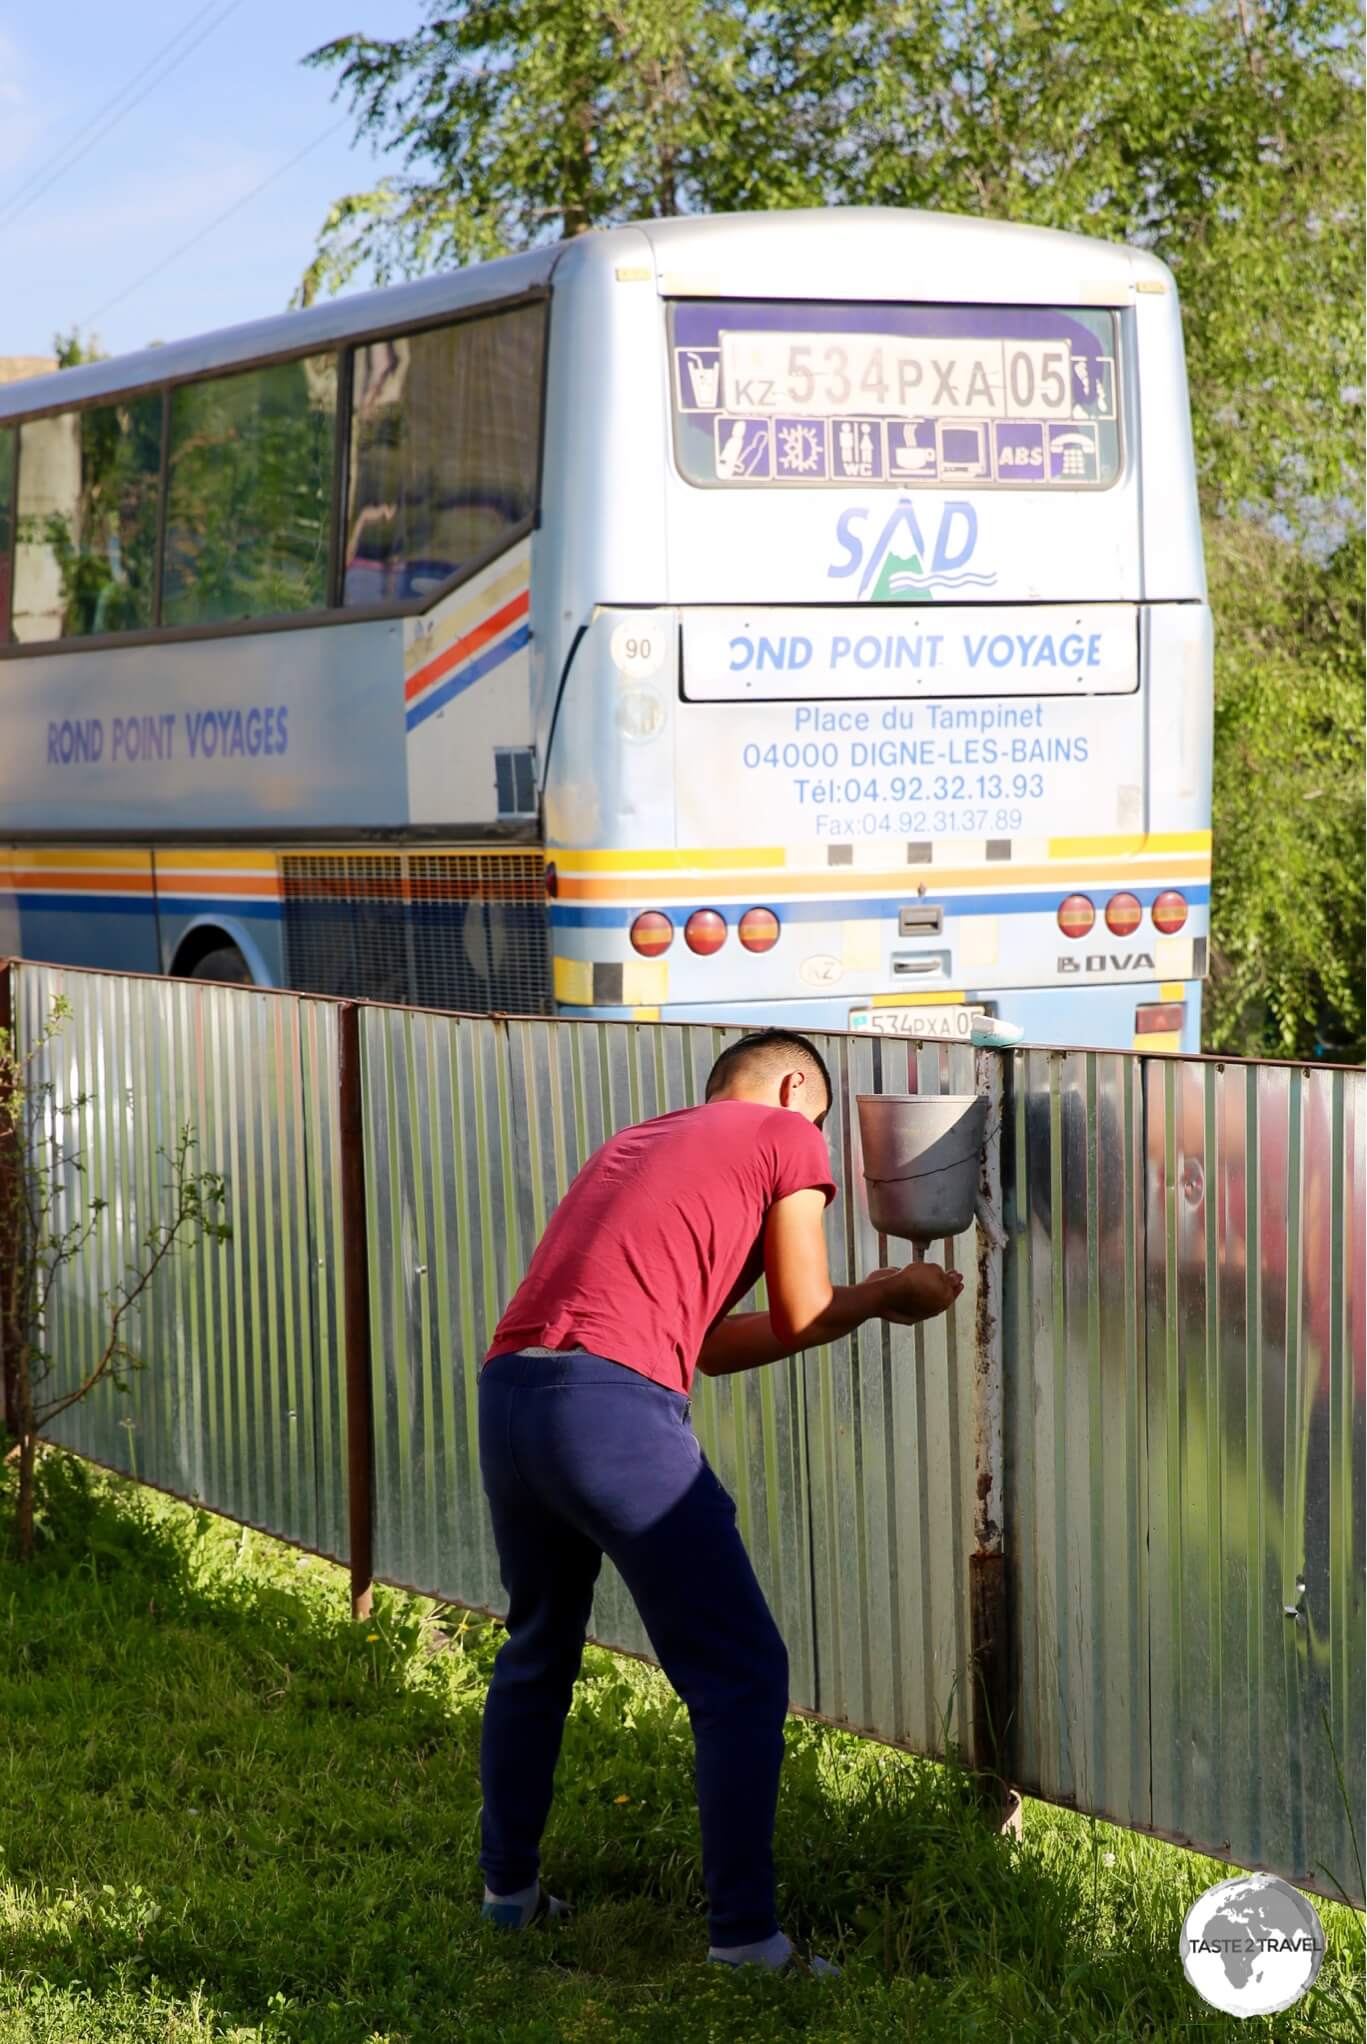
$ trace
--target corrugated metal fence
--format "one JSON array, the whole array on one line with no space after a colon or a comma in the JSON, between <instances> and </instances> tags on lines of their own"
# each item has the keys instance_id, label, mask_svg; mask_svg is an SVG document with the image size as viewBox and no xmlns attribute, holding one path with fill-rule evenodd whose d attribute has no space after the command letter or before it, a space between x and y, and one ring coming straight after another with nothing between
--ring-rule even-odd
<instances>
[{"instance_id":1,"label":"corrugated metal fence","mask_svg":"<svg viewBox=\"0 0 1367 2044\"><path fill-rule=\"evenodd\" d=\"M166 1156L186 1123L195 1131L195 1168L222 1171L230 1183L233 1241L178 1254L136 1311L128 1339L157 1366L134 1375L126 1398L107 1383L60 1418L54 1436L83 1454L318 1552L344 1557L346 1533L347 1421L340 1360L340 1210L338 1194L337 1009L325 1002L178 982L20 966L11 969L13 1011L20 1048L37 1043L60 992L72 1010L32 1075L52 1082L56 1110L89 1096L51 1135L80 1152L83 1172L67 1171L61 1221L69 1226L92 1197L106 1201L83 1254L54 1292L45 1344L61 1364L54 1390L83 1379L104 1346L102 1301L165 1206Z\"/></svg>"},{"instance_id":2,"label":"corrugated metal fence","mask_svg":"<svg viewBox=\"0 0 1367 2044\"><path fill-rule=\"evenodd\" d=\"M1359 1072L1025 1049L1000 1055L1004 1439L995 1481L1006 1561L1010 1675L1004 1773L1021 1788L1364 1903L1354 1838L1364 1795L1364 1076ZM136 1338L152 1364L126 1400L102 1389L58 1424L58 1438L90 1457L343 1561L350 1560L338 1008L309 998L20 965L10 972L17 1028L32 1043L58 990L74 1013L43 1062L63 1098L92 1094L81 1115L88 1191L110 1201L86 1253L59 1290L51 1345L73 1373L93 1349L102 1294L151 1215L159 1147L192 1122L202 1164L229 1177L233 1242L180 1257L152 1294ZM478 1358L553 1205L596 1144L625 1123L697 1101L726 1031L654 1024L495 1021L365 1006L359 1012L361 1108L373 1454L374 1575L496 1611L502 1595L478 1479L474 1421ZM953 1314L920 1330L868 1326L840 1344L760 1372L698 1385L694 1416L790 1646L794 1704L924 1754L973 1747L975 1508L984 1465L984 1347L998 1314L990 1252L972 1234L936 1249L960 1260L967 1286ZM863 1037L819 1038L837 1081L827 1132L841 1194L827 1221L836 1283L897 1257L868 1222L852 1097L860 1091L973 1091L973 1053ZM604 1575L592 1629L608 1645L648 1650L620 1583Z\"/></svg>"}]
</instances>

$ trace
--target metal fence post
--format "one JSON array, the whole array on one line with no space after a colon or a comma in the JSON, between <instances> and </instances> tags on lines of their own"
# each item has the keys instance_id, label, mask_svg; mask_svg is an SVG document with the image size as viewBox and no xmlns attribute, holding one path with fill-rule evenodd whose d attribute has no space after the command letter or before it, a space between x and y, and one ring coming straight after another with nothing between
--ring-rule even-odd
<instances>
[{"instance_id":1,"label":"metal fence post","mask_svg":"<svg viewBox=\"0 0 1367 2044\"><path fill-rule=\"evenodd\" d=\"M980 1170L977 1215L977 1293L973 1398L974 1430L974 1547L970 1562L971 1735L973 1767L987 1812L1001 1828L1018 1827L1020 1799L1005 1780L1008 1729L1012 1707L1008 1583L1004 1548L1003 1269L1005 1245L1001 1164L1005 1059L1000 1051L980 1050L975 1055L976 1090L988 1098L987 1133Z\"/></svg>"},{"instance_id":2,"label":"metal fence post","mask_svg":"<svg viewBox=\"0 0 1367 2044\"><path fill-rule=\"evenodd\" d=\"M345 1382L348 1447L348 1515L352 1619L368 1619L372 1606L373 1535L373 1434L371 1392L369 1261L363 1126L359 1012L356 1003L342 1003L338 1011L338 1058L340 1173L343 1255Z\"/></svg>"}]
</instances>

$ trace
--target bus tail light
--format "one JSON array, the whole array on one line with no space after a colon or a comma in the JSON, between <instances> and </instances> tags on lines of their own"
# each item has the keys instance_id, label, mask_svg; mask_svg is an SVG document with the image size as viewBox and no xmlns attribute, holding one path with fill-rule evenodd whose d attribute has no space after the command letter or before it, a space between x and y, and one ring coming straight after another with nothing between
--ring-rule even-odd
<instances>
[{"instance_id":1,"label":"bus tail light","mask_svg":"<svg viewBox=\"0 0 1367 2044\"><path fill-rule=\"evenodd\" d=\"M1062 932L1070 938L1082 938L1090 932L1095 922L1095 910L1092 901L1084 895L1073 893L1062 902L1057 913L1058 924Z\"/></svg>"},{"instance_id":2,"label":"bus tail light","mask_svg":"<svg viewBox=\"0 0 1367 2044\"><path fill-rule=\"evenodd\" d=\"M1174 1003L1137 1005L1135 1012L1135 1036L1180 1033L1184 1025L1185 1003Z\"/></svg>"},{"instance_id":3,"label":"bus tail light","mask_svg":"<svg viewBox=\"0 0 1367 2044\"><path fill-rule=\"evenodd\" d=\"M638 915L632 924L629 935L632 946L642 956L656 958L668 949L674 934L673 926L668 916L658 911L647 911Z\"/></svg>"},{"instance_id":4,"label":"bus tail light","mask_svg":"<svg viewBox=\"0 0 1367 2044\"><path fill-rule=\"evenodd\" d=\"M742 915L738 928L739 939L743 947L753 953L763 953L772 949L777 942L780 934L780 923L776 915L768 908L752 908Z\"/></svg>"},{"instance_id":5,"label":"bus tail light","mask_svg":"<svg viewBox=\"0 0 1367 2044\"><path fill-rule=\"evenodd\" d=\"M1112 896L1106 905L1105 918L1107 927L1115 936L1128 936L1138 928L1142 920L1142 907L1136 896L1126 891Z\"/></svg>"},{"instance_id":6,"label":"bus tail light","mask_svg":"<svg viewBox=\"0 0 1367 2044\"><path fill-rule=\"evenodd\" d=\"M685 925L685 940L690 950L699 955L707 956L719 951L726 939L727 927L724 917L717 911L709 909L698 909L690 915Z\"/></svg>"},{"instance_id":7,"label":"bus tail light","mask_svg":"<svg viewBox=\"0 0 1367 2044\"><path fill-rule=\"evenodd\" d=\"M1175 890L1165 890L1156 897L1151 912L1154 925L1162 934L1173 934L1184 928L1188 915L1188 905L1184 896Z\"/></svg>"}]
</instances>

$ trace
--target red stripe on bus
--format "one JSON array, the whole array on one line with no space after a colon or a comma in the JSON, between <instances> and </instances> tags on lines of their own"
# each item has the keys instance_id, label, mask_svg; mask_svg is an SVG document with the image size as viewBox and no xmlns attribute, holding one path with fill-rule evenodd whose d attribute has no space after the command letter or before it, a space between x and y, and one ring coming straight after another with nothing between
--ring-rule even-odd
<instances>
[{"instance_id":1,"label":"red stripe on bus","mask_svg":"<svg viewBox=\"0 0 1367 2044\"><path fill-rule=\"evenodd\" d=\"M410 702L432 684L479 650L501 631L527 613L529 609L529 591L525 590L415 672L405 683L405 701Z\"/></svg>"}]
</instances>

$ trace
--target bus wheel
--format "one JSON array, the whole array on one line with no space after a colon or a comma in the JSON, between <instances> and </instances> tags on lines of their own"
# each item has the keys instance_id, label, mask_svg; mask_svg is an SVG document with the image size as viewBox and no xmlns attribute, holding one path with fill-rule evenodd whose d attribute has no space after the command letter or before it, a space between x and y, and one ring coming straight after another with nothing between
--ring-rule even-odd
<instances>
[{"instance_id":1,"label":"bus wheel","mask_svg":"<svg viewBox=\"0 0 1367 2044\"><path fill-rule=\"evenodd\" d=\"M191 964L185 976L208 981L248 985L253 984L252 974L245 958L235 945L225 944L203 954Z\"/></svg>"}]
</instances>

